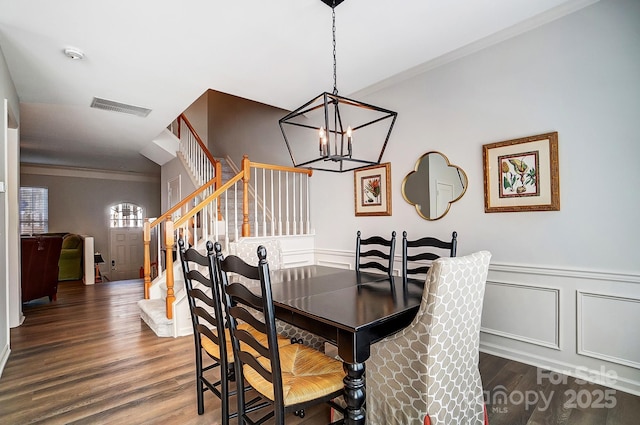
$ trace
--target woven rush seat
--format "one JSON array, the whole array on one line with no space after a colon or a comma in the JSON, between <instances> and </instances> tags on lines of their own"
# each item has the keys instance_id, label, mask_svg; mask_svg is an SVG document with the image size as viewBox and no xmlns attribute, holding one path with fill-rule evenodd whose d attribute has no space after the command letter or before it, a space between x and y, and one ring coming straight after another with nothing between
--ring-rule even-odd
<instances>
[{"instance_id":1,"label":"woven rush seat","mask_svg":"<svg viewBox=\"0 0 640 425\"><path fill-rule=\"evenodd\" d=\"M221 400L221 425L228 425L230 419L238 416L238 412L231 411L229 400L233 395L242 394L248 389L243 379L235 380L236 373L233 344L230 331L225 322L219 284L216 280L218 275L213 257L213 245L210 241L206 243L207 251L206 255L201 254L194 248L187 249L183 239L179 240L181 261L193 327L195 355L197 410L199 415L204 414L204 394L209 391ZM237 327L257 340L266 341L267 336L249 324L243 323ZM253 403L260 398L254 398L254 400L248 401L246 411L255 411L263 406ZM274 339L278 346L291 344L289 339L276 335ZM211 361L203 365L203 357L209 357ZM247 351L256 353L251 347L244 347ZM209 372L218 369L218 375ZM236 385L232 385L231 381L236 381Z\"/></svg>"},{"instance_id":2,"label":"woven rush seat","mask_svg":"<svg viewBox=\"0 0 640 425\"><path fill-rule=\"evenodd\" d=\"M260 405L271 405L271 409L259 419L248 417L250 404L245 402L245 395L240 391L237 396L239 424L261 424L272 418L277 425L285 425L285 415L292 413L303 419L306 408L316 404L327 403L341 412L345 411L331 401L343 393L345 373L341 362L332 358L317 350L301 344L280 345L276 330L275 309L273 300L267 252L264 246L257 247L258 266L252 266L239 257L233 255L223 258L221 243L215 243L215 261L221 287L229 324L238 382L245 382L257 392L261 401ZM263 329L267 340L259 341L249 332L240 329L240 323L246 323L257 329ZM230 283L228 274L233 274L234 280ZM238 276L246 278L241 280Z\"/></svg>"},{"instance_id":3,"label":"woven rush seat","mask_svg":"<svg viewBox=\"0 0 640 425\"><path fill-rule=\"evenodd\" d=\"M220 358L220 350L219 346L206 336L202 334L201 341L202 348L206 350L208 354L218 359ZM266 345L267 338L266 334L262 333L246 323L238 324L238 330L244 330L248 332L257 340ZM227 349L227 358L229 363L234 363L234 356L230 332L227 328L225 331L225 338ZM278 335L278 345L282 347L287 345L291 345L291 341L285 336ZM257 357L258 353L246 344L242 344L242 349L251 353Z\"/></svg>"},{"instance_id":4,"label":"woven rush seat","mask_svg":"<svg viewBox=\"0 0 640 425\"><path fill-rule=\"evenodd\" d=\"M341 361L330 358L316 350L300 344L292 344L285 347L280 347L280 360L284 401L285 407L324 397L343 389L344 370ZM244 365L243 372L246 380L254 389L274 402L273 383L265 379L250 366ZM261 356L258 361L266 370L271 371L271 360Z\"/></svg>"}]
</instances>

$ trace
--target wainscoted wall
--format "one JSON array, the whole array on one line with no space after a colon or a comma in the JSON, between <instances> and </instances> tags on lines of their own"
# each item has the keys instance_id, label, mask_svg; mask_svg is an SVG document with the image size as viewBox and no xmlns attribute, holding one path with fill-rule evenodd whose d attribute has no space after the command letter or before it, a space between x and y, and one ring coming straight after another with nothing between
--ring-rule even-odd
<instances>
[{"instance_id":1,"label":"wainscoted wall","mask_svg":"<svg viewBox=\"0 0 640 425\"><path fill-rule=\"evenodd\" d=\"M481 351L584 379L589 379L613 388L640 395L640 339L637 334L640 321L640 275L633 275L576 270L524 266L491 263L487 281L483 310L480 347ZM316 264L352 269L354 265L353 251L315 249ZM400 276L401 258L396 255L394 270Z\"/></svg>"},{"instance_id":2,"label":"wainscoted wall","mask_svg":"<svg viewBox=\"0 0 640 425\"><path fill-rule=\"evenodd\" d=\"M636 327L640 322L640 276L575 270L569 270L497 264L491 264L484 303L481 333L481 350L487 352L544 368L579 377L589 376L608 386L640 395L640 341Z\"/></svg>"},{"instance_id":3,"label":"wainscoted wall","mask_svg":"<svg viewBox=\"0 0 640 425\"><path fill-rule=\"evenodd\" d=\"M477 46L475 53L468 50L406 73L404 80L397 78L351 96L398 112L398 119L382 162L391 162L392 216L355 217L353 173L314 173L312 180L312 223L316 231L316 262L340 266L352 263L357 229L367 236L407 231L411 239L427 235L446 240L454 229L458 234L458 256L485 249L493 254L486 294L481 337L482 351L575 375L617 373L617 379L607 379L609 386L640 394L639 344L640 304L640 264L638 252L640 195L615 182L640 182L640 167L628 166L629 158L640 158L640 121L636 119L640 110L640 49L636 48L640 23L640 3L636 0L601 0L571 14L492 45ZM561 211L485 214L482 145L541 133L559 131ZM425 222L402 197L402 181L420 156L429 151L440 151L468 174L468 189L441 220Z\"/></svg>"}]
</instances>

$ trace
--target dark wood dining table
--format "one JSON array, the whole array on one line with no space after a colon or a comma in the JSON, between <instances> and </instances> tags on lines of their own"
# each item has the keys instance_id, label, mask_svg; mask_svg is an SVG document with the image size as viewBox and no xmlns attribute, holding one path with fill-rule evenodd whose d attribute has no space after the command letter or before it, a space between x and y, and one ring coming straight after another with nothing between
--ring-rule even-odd
<instances>
[{"instance_id":1,"label":"dark wood dining table","mask_svg":"<svg viewBox=\"0 0 640 425\"><path fill-rule=\"evenodd\" d=\"M318 335L337 345L339 355L344 363L346 373L344 395L347 406L345 424L365 424L365 415L363 405L366 397L364 381L365 367L364 363L369 357L371 344L406 327L416 315L423 292L423 283L413 281L403 286L402 278L373 273L315 265L271 271L272 289L277 318Z\"/></svg>"}]
</instances>

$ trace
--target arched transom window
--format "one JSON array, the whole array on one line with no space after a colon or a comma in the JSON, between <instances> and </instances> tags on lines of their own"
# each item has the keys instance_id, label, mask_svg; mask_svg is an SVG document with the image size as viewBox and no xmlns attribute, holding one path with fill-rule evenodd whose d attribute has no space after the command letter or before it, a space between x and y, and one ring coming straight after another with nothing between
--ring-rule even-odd
<instances>
[{"instance_id":1,"label":"arched transom window","mask_svg":"<svg viewBox=\"0 0 640 425\"><path fill-rule=\"evenodd\" d=\"M143 227L143 208L131 203L121 203L111 207L110 212L110 227L113 228L136 227Z\"/></svg>"}]
</instances>

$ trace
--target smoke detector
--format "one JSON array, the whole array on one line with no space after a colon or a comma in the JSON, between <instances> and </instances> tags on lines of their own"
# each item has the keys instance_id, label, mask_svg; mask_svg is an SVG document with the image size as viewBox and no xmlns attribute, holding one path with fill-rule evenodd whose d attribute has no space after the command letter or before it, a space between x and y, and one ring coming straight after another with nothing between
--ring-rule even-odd
<instances>
[{"instance_id":1,"label":"smoke detector","mask_svg":"<svg viewBox=\"0 0 640 425\"><path fill-rule=\"evenodd\" d=\"M84 53L78 49L74 48L66 48L63 50L65 55L70 58L76 60L82 60L84 57Z\"/></svg>"}]
</instances>

